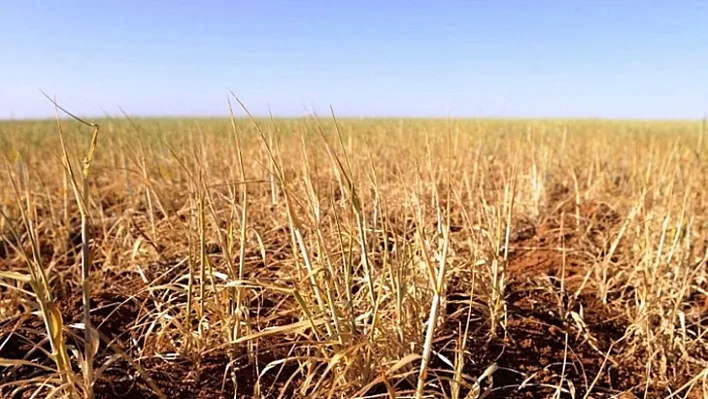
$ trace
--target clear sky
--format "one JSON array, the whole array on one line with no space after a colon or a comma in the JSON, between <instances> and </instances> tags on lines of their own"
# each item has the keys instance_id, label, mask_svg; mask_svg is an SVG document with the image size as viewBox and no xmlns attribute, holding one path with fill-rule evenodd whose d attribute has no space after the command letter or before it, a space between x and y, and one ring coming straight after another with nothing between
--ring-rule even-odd
<instances>
[{"instance_id":1,"label":"clear sky","mask_svg":"<svg viewBox=\"0 0 708 399\"><path fill-rule=\"evenodd\" d=\"M51 116L54 110L39 90L56 95L61 104L81 115L118 114L118 105L134 115L226 115L226 92L232 88L255 114L267 114L269 105L275 115L301 115L309 109L326 115L329 104L342 116L466 116L651 118L701 118L708 110L708 2L699 0L587 1L502 0L474 1L319 0L219 1L40 1L0 0L0 118Z\"/></svg>"}]
</instances>

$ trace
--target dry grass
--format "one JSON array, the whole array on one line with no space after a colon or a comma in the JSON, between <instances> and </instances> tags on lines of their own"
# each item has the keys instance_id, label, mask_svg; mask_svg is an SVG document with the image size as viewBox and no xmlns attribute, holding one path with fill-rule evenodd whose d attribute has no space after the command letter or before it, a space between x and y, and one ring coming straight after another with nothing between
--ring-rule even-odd
<instances>
[{"instance_id":1,"label":"dry grass","mask_svg":"<svg viewBox=\"0 0 708 399\"><path fill-rule=\"evenodd\" d=\"M0 267L0 392L3 397L56 397L139 398L294 397L599 398L699 398L708 396L708 210L704 191L708 184L705 131L700 123L667 122L395 120L130 120L123 118L94 121L102 128L90 174L74 175L91 139L92 129L74 120L60 121L67 153L62 153L57 125L51 122L0 122L0 145L4 174L0 182ZM91 271L81 269L82 259L90 260ZM82 253L82 237L92 254ZM100 337L95 349L85 341Z\"/></svg>"}]
</instances>

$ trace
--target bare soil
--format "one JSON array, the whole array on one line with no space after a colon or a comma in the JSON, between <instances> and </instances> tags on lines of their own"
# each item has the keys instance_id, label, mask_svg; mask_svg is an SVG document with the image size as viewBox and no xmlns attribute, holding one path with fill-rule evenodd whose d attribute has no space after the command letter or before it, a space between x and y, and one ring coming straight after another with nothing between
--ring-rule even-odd
<instances>
[{"instance_id":1,"label":"bare soil","mask_svg":"<svg viewBox=\"0 0 708 399\"><path fill-rule=\"evenodd\" d=\"M488 398L549 398L561 387L564 391L559 397L569 398L568 390L574 390L575 397L583 397L592 388L592 398L644 396L644 359L640 356L626 358L623 337L628 324L625 315L600 302L592 287L581 288L590 263L608 255L610 235L621 220L606 204L587 202L577 205L567 199L555 201L546 218L537 223L526 220L517 221L510 245L511 249L506 267L509 279L506 289L507 318L493 335L483 313L476 310L470 314L470 333L466 349L465 374L479 377L493 362L498 366ZM230 397L234 391L237 398L253 398L260 370L268 363L287 354L271 352L254 363L224 355L210 355L197 360L181 359L167 361L154 358L140 360L141 366L169 398L195 398L206 399ZM92 323L105 338L125 343L142 342L141 329L133 329L140 321L145 302L145 284L135 273L117 274L105 273L96 284L92 299ZM51 367L46 355L37 349L50 350L43 333L44 325L38 317L28 315L4 322L0 329L0 358L29 360ZM141 399L158 398L147 382L124 360L116 360L104 370L94 388L98 399L136 398ZM460 280L450 285L446 310L448 315L434 345L437 352L453 360L456 340L468 317L468 288ZM81 322L82 298L75 294L60 298L59 305L66 326ZM150 280L166 283L178 277L179 271L172 268L174 259L146 267L145 272ZM43 373L32 366L0 367L0 379L3 383L31 378ZM272 386L278 394L294 370L286 369L279 375L270 371L260 382L262 386ZM436 356L432 366L438 375L449 375L451 368ZM96 359L96 365L104 364L113 353L102 349ZM66 327L75 337L69 340L70 346L81 347L81 335ZM297 380L283 393L286 398L296 397ZM585 325L577 324L571 312L582 313ZM408 381L399 381L395 388L404 390L412 387ZM6 389L0 391L2 397L19 398ZM666 392L649 392L649 397L662 397ZM375 387L370 393L385 393L384 387ZM589 246L595 253L575 251ZM208 252L217 253L221 250L212 245ZM267 304L259 308L267 312Z\"/></svg>"}]
</instances>

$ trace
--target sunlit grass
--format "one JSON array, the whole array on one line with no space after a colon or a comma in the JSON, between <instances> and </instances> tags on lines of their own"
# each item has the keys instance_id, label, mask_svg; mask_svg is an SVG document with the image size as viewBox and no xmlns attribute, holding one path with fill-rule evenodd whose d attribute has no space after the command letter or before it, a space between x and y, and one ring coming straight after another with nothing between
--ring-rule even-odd
<instances>
[{"instance_id":1,"label":"sunlit grass","mask_svg":"<svg viewBox=\"0 0 708 399\"><path fill-rule=\"evenodd\" d=\"M19 339L26 319L40 316L46 324L58 378L18 383L19 361L0 369L0 392L26 389L39 395L92 395L92 389L110 377L111 364L127 359L140 373L150 375L149 361L156 359L176 365L187 359L195 369L217 356L223 364L224 396L232 398L234 390L257 397L357 397L505 397L518 390L570 397L609 397L626 390L652 397L698 395L708 373L706 314L708 221L704 187L708 187L705 130L700 122L476 120L312 119L149 119L117 117L92 120L102 131L89 174L71 173L68 164L85 157L92 130L74 120L52 121L0 122L0 149L5 177L0 179L1 233L0 339ZM499 341L516 348L520 312L509 299L538 292L549 294L561 354L546 380L526 370L539 364L497 364L491 353ZM51 309L66 298L81 297L85 279L84 294L116 294L116 299L139 302L139 311L120 337L104 339L94 357L75 327L59 322ZM588 310L611 317L622 330L612 342L604 341ZM555 272L523 274L518 253L534 253ZM575 350L597 353L597 368L576 373L573 368ZM625 367L631 379L610 387L603 376ZM533 225L539 242L518 238L523 225ZM81 273L81 247L91 250L91 269ZM519 375L511 389L498 382L508 375ZM516 292L518 286L533 282L538 291ZM37 354L29 356L38 367L48 367ZM255 368L256 383L240 371ZM84 230L84 242L73 239Z\"/></svg>"}]
</instances>

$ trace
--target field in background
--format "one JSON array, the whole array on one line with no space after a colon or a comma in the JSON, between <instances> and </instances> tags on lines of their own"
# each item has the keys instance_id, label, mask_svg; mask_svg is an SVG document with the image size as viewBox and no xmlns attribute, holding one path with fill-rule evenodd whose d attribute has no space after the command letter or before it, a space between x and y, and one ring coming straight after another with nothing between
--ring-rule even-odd
<instances>
[{"instance_id":1,"label":"field in background","mask_svg":"<svg viewBox=\"0 0 708 399\"><path fill-rule=\"evenodd\" d=\"M292 398L417 397L454 398L708 398L708 224L706 132L702 124L580 121L361 120L304 119L300 120L117 120L101 119L95 155L85 186L81 161L90 145L93 128L68 119L60 123L74 177L69 174L56 122L0 122L0 210L0 397L94 396L98 398ZM89 285L82 287L82 236L91 252ZM86 334L82 292L90 296L90 324L97 334Z\"/></svg>"}]
</instances>

